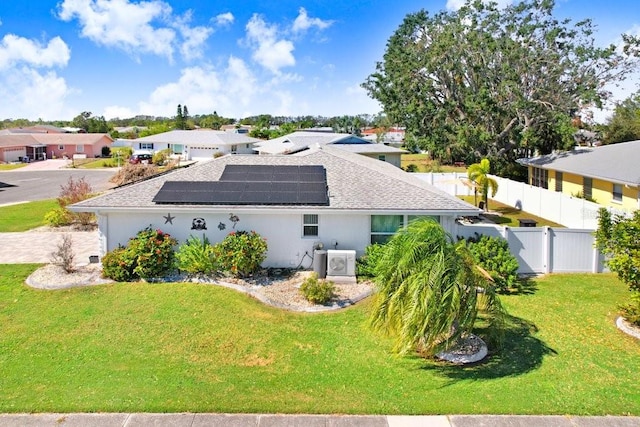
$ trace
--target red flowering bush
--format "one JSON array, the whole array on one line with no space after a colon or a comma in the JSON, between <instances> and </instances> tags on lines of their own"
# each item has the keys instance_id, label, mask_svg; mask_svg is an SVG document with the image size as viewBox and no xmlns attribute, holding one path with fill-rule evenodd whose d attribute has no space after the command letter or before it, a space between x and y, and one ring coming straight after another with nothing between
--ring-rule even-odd
<instances>
[{"instance_id":1,"label":"red flowering bush","mask_svg":"<svg viewBox=\"0 0 640 427\"><path fill-rule=\"evenodd\" d=\"M246 277L254 273L259 269L262 262L266 259L267 247L266 240L254 231L249 232L245 231L233 231L227 235L223 241L215 245L214 249L220 262L222 269L229 272L234 276L239 277Z\"/></svg>"},{"instance_id":2,"label":"red flowering bush","mask_svg":"<svg viewBox=\"0 0 640 427\"><path fill-rule=\"evenodd\" d=\"M148 227L137 233L136 237L130 239L127 246L118 248L103 257L103 275L118 281L132 281L140 278L144 279L162 277L174 268L175 262L175 256L174 247L178 241L166 233Z\"/></svg>"}]
</instances>

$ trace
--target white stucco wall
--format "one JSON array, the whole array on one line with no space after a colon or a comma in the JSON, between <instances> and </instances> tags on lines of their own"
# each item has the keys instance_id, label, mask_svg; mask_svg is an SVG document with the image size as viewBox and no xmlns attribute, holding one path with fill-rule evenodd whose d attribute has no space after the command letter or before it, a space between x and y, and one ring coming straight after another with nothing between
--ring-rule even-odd
<instances>
[{"instance_id":1,"label":"white stucco wall","mask_svg":"<svg viewBox=\"0 0 640 427\"><path fill-rule=\"evenodd\" d=\"M268 267L297 267L302 262L301 266L308 269L311 265L311 257L315 242L322 242L325 249L354 249L360 257L370 241L370 216L366 214L325 214L319 216L319 237L303 237L302 226L303 214L308 212L243 214L234 212L241 219L236 225L236 230L255 231L267 240L268 249L267 258L262 265ZM103 251L111 251L119 245L126 245L129 239L147 226L167 232L178 240L181 245L191 235L199 237L205 235L212 244L221 241L229 232L233 231L233 224L229 219L229 213L183 212L167 209L167 212L133 214L129 213L111 213L107 216L101 216L99 223L100 229L104 236ZM193 218L204 218L207 230L192 230ZM171 214L173 224L166 223L165 216ZM222 222L224 230L218 229Z\"/></svg>"}]
</instances>

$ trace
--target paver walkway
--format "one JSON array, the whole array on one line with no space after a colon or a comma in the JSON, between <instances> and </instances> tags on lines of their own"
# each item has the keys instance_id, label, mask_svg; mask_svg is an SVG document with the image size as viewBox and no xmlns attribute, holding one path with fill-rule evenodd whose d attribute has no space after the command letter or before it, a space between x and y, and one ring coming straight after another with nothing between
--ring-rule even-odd
<instances>
[{"instance_id":1,"label":"paver walkway","mask_svg":"<svg viewBox=\"0 0 640 427\"><path fill-rule=\"evenodd\" d=\"M76 263L83 264L89 263L89 256L94 255L99 255L100 251L99 236L98 231L82 232L75 232L43 231L31 230L33 231L22 232L0 233L0 264L43 263L49 263L51 260L51 253L57 250L58 244L62 243L62 235L67 234L72 236L74 254Z\"/></svg>"}]
</instances>

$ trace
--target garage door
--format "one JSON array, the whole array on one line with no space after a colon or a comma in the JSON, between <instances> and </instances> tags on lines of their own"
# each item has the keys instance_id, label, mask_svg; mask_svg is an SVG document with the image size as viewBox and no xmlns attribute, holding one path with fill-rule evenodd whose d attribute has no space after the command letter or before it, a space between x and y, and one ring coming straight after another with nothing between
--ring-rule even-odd
<instances>
[{"instance_id":1,"label":"garage door","mask_svg":"<svg viewBox=\"0 0 640 427\"><path fill-rule=\"evenodd\" d=\"M189 158L192 160L209 160L214 158L215 153L219 152L218 147L189 147Z\"/></svg>"}]
</instances>

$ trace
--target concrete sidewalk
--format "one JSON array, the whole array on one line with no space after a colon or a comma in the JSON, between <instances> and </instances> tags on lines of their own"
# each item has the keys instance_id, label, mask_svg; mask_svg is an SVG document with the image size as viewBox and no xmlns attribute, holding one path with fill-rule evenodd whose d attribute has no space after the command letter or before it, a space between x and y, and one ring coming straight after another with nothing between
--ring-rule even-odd
<instances>
[{"instance_id":1,"label":"concrete sidewalk","mask_svg":"<svg viewBox=\"0 0 640 427\"><path fill-rule=\"evenodd\" d=\"M115 427L149 427L153 426L194 427L225 426L236 427L276 427L281 426L298 427L636 427L640 426L640 417L617 417L611 416L597 417L549 416L477 416L473 415L427 416L365 416L327 415L289 415L267 414L192 414L188 413L172 414L113 413L65 414L46 413L48 414L0 414L0 425L4 427L74 427L78 426Z\"/></svg>"}]
</instances>

